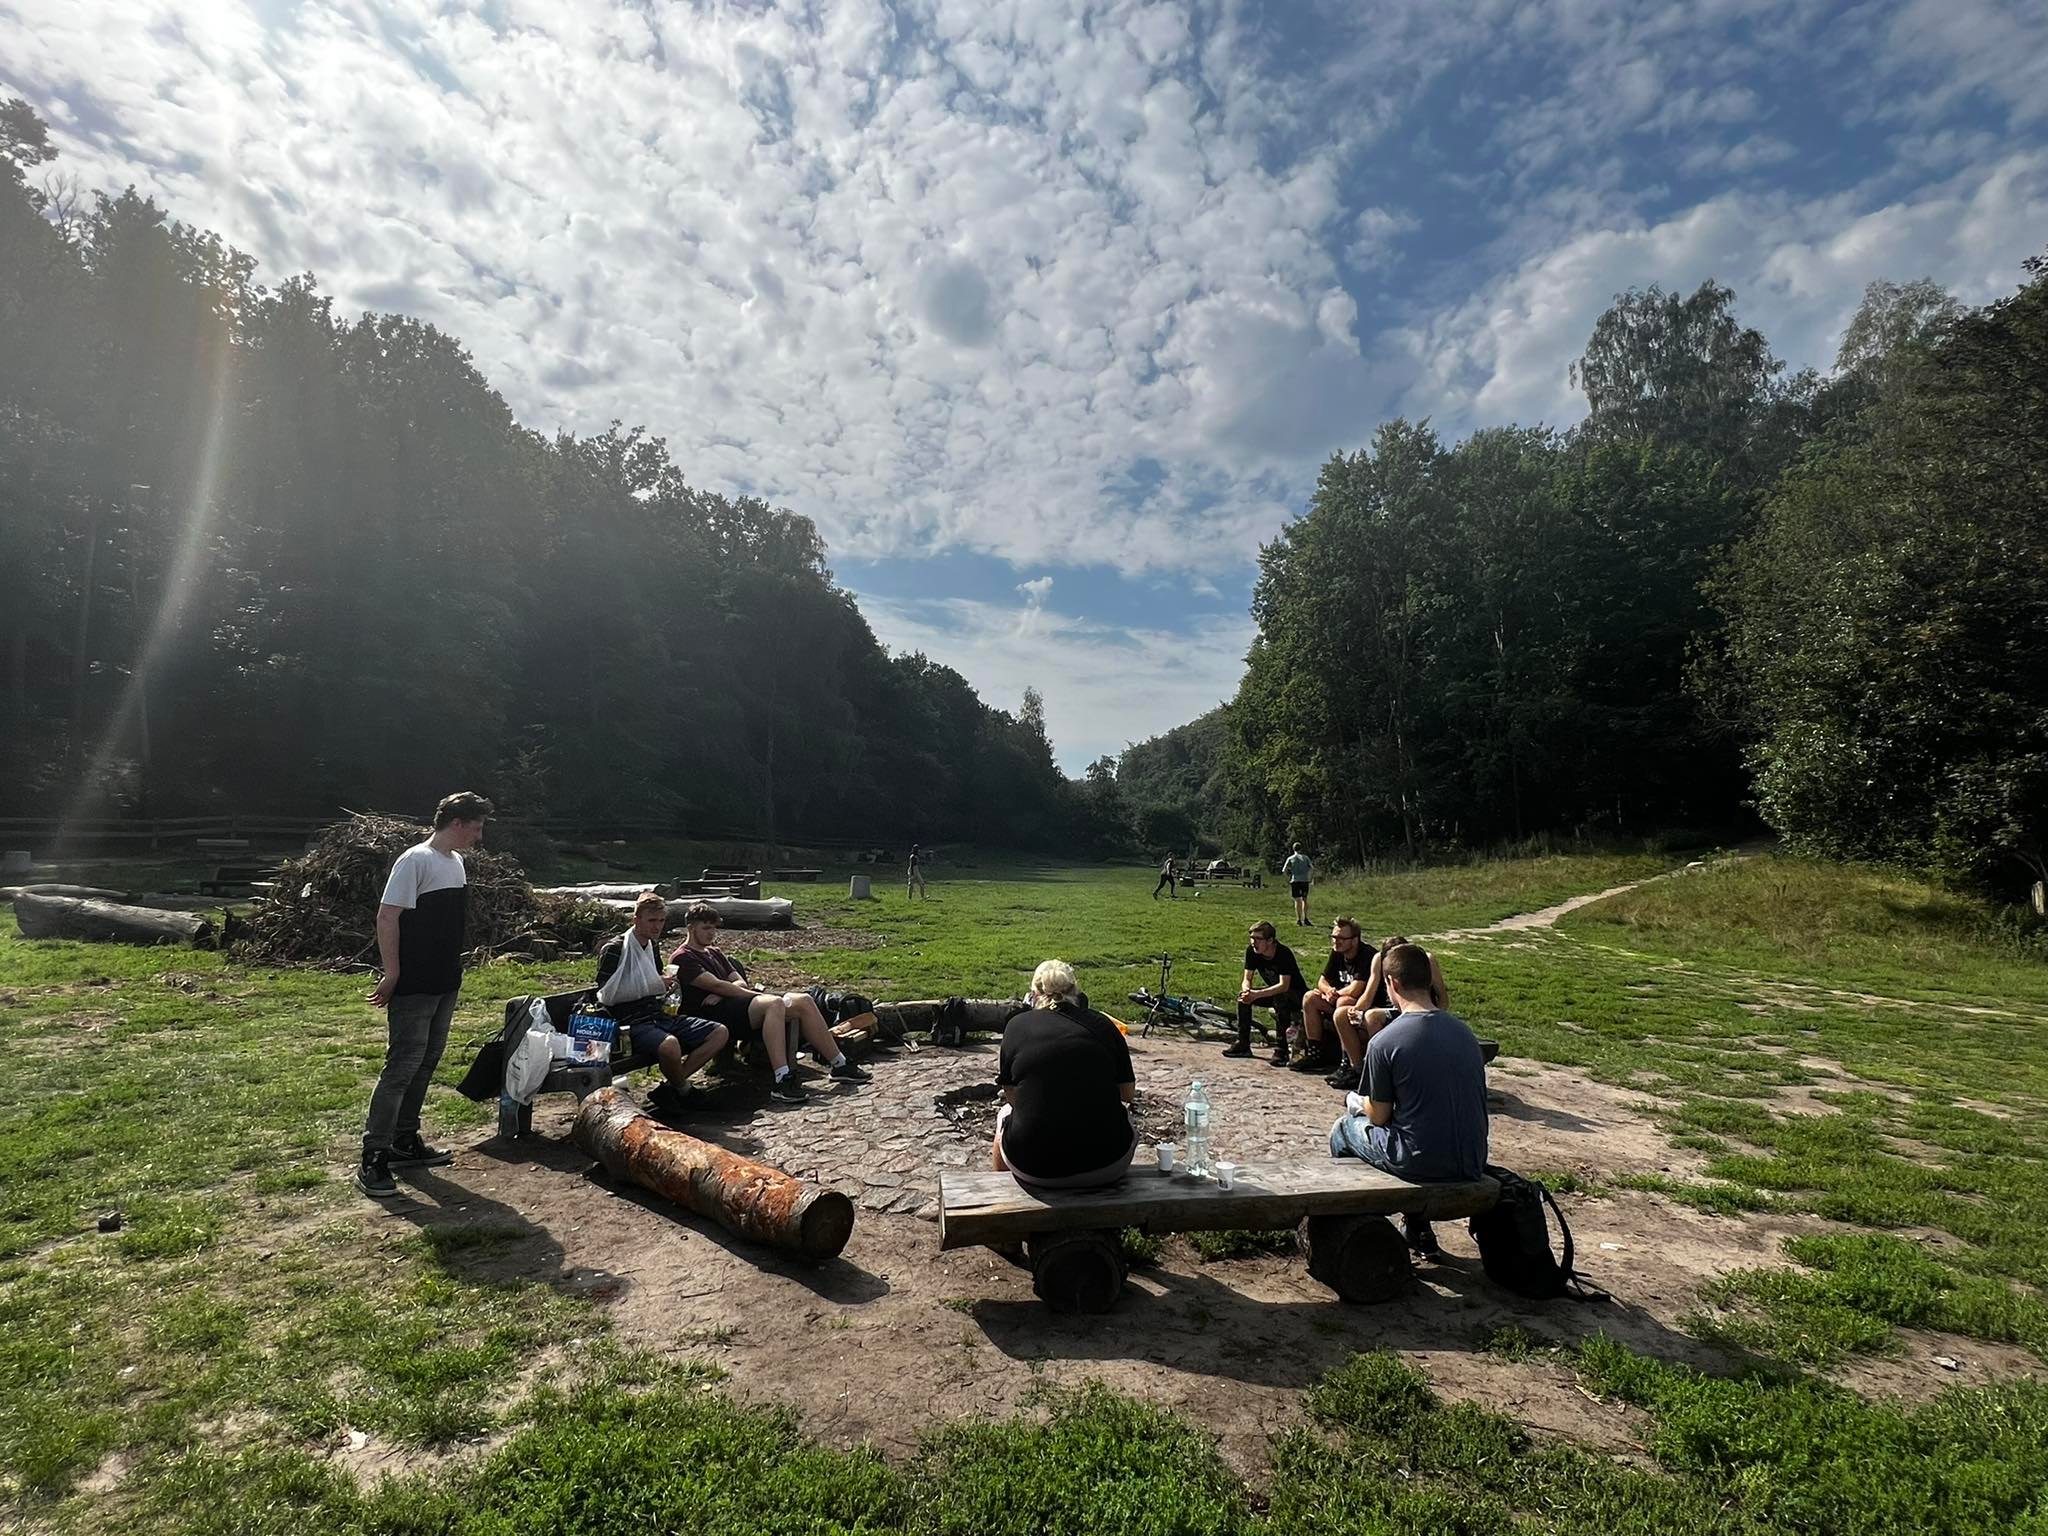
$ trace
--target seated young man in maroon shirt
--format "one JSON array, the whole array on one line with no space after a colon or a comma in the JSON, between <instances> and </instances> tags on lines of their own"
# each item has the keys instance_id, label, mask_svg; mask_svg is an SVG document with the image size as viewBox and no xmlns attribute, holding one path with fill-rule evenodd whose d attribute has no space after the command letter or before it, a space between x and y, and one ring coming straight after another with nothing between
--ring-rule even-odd
<instances>
[{"instance_id":1,"label":"seated young man in maroon shirt","mask_svg":"<svg viewBox=\"0 0 2048 1536\"><path fill-rule=\"evenodd\" d=\"M733 1030L759 1033L775 1073L770 1097L785 1103L805 1102L804 1086L792 1075L787 1025L792 1017L819 1060L828 1064L832 1078L857 1083L871 1081L868 1074L848 1060L813 999L802 993L773 993L750 984L743 969L712 943L722 920L717 909L701 901L684 912L687 941L671 955L684 1012L709 1018Z\"/></svg>"}]
</instances>

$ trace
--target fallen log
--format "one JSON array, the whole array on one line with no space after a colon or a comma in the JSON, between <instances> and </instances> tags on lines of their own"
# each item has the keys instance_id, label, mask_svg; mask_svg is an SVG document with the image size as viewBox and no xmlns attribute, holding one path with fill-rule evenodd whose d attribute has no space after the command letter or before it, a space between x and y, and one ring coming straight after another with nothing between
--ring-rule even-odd
<instances>
[{"instance_id":1,"label":"fallen log","mask_svg":"<svg viewBox=\"0 0 2048 1536\"><path fill-rule=\"evenodd\" d=\"M794 1252L814 1262L839 1255L850 1236L856 1209L847 1195L808 1184L774 1168L663 1126L638 1111L630 1099L616 1088L604 1088L586 1097L572 1125L571 1138L576 1147L599 1160L614 1177L626 1179L712 1220L741 1237Z\"/></svg>"},{"instance_id":2,"label":"fallen log","mask_svg":"<svg viewBox=\"0 0 2048 1536\"><path fill-rule=\"evenodd\" d=\"M585 882L566 885L534 888L536 895L556 895L585 900L622 900L630 903L643 893L651 890L659 894L666 894L662 887L657 883Z\"/></svg>"},{"instance_id":3,"label":"fallen log","mask_svg":"<svg viewBox=\"0 0 2048 1536\"><path fill-rule=\"evenodd\" d=\"M785 929L794 927L794 904L787 898L752 899L723 896L709 896L669 901L669 918L672 923L680 924L688 908L702 901L719 911L722 925L727 927L761 929Z\"/></svg>"},{"instance_id":4,"label":"fallen log","mask_svg":"<svg viewBox=\"0 0 2048 1536\"><path fill-rule=\"evenodd\" d=\"M906 1035L928 1035L946 1002L941 998L876 1004L876 1037L886 1040L899 1040ZM1027 1005L1023 1000L965 999L963 1021L967 1030L1000 1034L1008 1020Z\"/></svg>"},{"instance_id":5,"label":"fallen log","mask_svg":"<svg viewBox=\"0 0 2048 1536\"><path fill-rule=\"evenodd\" d=\"M14 915L25 938L59 938L149 945L170 944L211 945L215 925L205 917L103 901L24 894L14 899Z\"/></svg>"},{"instance_id":6,"label":"fallen log","mask_svg":"<svg viewBox=\"0 0 2048 1536\"><path fill-rule=\"evenodd\" d=\"M688 908L700 903L707 904L719 912L722 926L737 929L787 929L795 927L793 902L786 898L751 900L725 896L690 896L667 901L667 921L670 927L682 926ZM604 899L603 904L630 916L634 903L621 899Z\"/></svg>"},{"instance_id":7,"label":"fallen log","mask_svg":"<svg viewBox=\"0 0 2048 1536\"><path fill-rule=\"evenodd\" d=\"M117 890L83 885L45 882L0 887L0 899L12 900L21 895L50 896L121 902L127 899L125 893Z\"/></svg>"}]
</instances>

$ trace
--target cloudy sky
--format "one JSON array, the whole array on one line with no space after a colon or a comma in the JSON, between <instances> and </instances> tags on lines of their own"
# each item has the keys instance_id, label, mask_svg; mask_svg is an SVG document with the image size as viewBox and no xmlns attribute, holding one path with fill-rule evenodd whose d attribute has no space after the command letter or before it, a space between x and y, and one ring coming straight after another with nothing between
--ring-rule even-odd
<instances>
[{"instance_id":1,"label":"cloudy sky","mask_svg":"<svg viewBox=\"0 0 2048 1536\"><path fill-rule=\"evenodd\" d=\"M701 486L758 494L814 517L881 639L951 663L1003 707L1037 684L1060 758L1070 768L1195 715L1232 693L1252 628L1245 612L1257 545L1302 508L1319 462L1396 413L1430 417L1449 438L1486 423L1569 424L1582 410L1565 373L1601 308L1623 287L1722 280L1791 366L1826 365L1866 282L1931 275L1971 303L2009 291L2048 238L2048 0L1471 0L1290 0L1279 4L829 0L783 6L615 0L0 0L0 93L27 96L88 185L134 184L254 255L271 278L310 269L342 306L415 313L460 336L524 422L543 430L645 423Z\"/></svg>"}]
</instances>

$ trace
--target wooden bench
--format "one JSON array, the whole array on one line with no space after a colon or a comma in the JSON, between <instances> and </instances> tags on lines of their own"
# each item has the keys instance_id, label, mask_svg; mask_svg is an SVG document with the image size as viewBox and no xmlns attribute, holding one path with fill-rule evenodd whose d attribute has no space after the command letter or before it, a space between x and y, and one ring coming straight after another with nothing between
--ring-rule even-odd
<instances>
[{"instance_id":1,"label":"wooden bench","mask_svg":"<svg viewBox=\"0 0 2048 1536\"><path fill-rule=\"evenodd\" d=\"M1100 1312L1112 1306L1127 1276L1118 1233L1129 1226L1148 1232L1240 1229L1267 1230L1298 1223L1311 1274L1349 1302L1387 1300L1408 1285L1412 1274L1405 1237L1386 1217L1398 1214L1433 1220L1471 1216L1494 1206L1499 1186L1490 1176L1466 1183L1413 1184L1351 1158L1240 1165L1231 1191L1207 1180L1136 1165L1117 1186L1087 1191L1028 1190L1005 1172L941 1169L940 1249L980 1245L1010 1251L1022 1244L1033 1270L1036 1292L1056 1310Z\"/></svg>"},{"instance_id":2,"label":"wooden bench","mask_svg":"<svg viewBox=\"0 0 2048 1536\"><path fill-rule=\"evenodd\" d=\"M269 872L266 866L253 863L234 863L215 866L210 875L197 883L201 895L226 895L245 889L252 889L267 884L263 877Z\"/></svg>"}]
</instances>

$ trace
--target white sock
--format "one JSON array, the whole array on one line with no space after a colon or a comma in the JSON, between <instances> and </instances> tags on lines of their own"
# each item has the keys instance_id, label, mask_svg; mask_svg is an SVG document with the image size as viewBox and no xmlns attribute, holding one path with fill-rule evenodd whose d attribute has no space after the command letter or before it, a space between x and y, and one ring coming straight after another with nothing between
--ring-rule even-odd
<instances>
[{"instance_id":1,"label":"white sock","mask_svg":"<svg viewBox=\"0 0 2048 1536\"><path fill-rule=\"evenodd\" d=\"M775 1069L774 1076L774 1080L778 1083L784 1080L789 1075L790 1069L787 1065Z\"/></svg>"},{"instance_id":2,"label":"white sock","mask_svg":"<svg viewBox=\"0 0 2048 1536\"><path fill-rule=\"evenodd\" d=\"M836 1069L845 1065L848 1059L843 1051L828 1063L829 1068Z\"/></svg>"}]
</instances>

